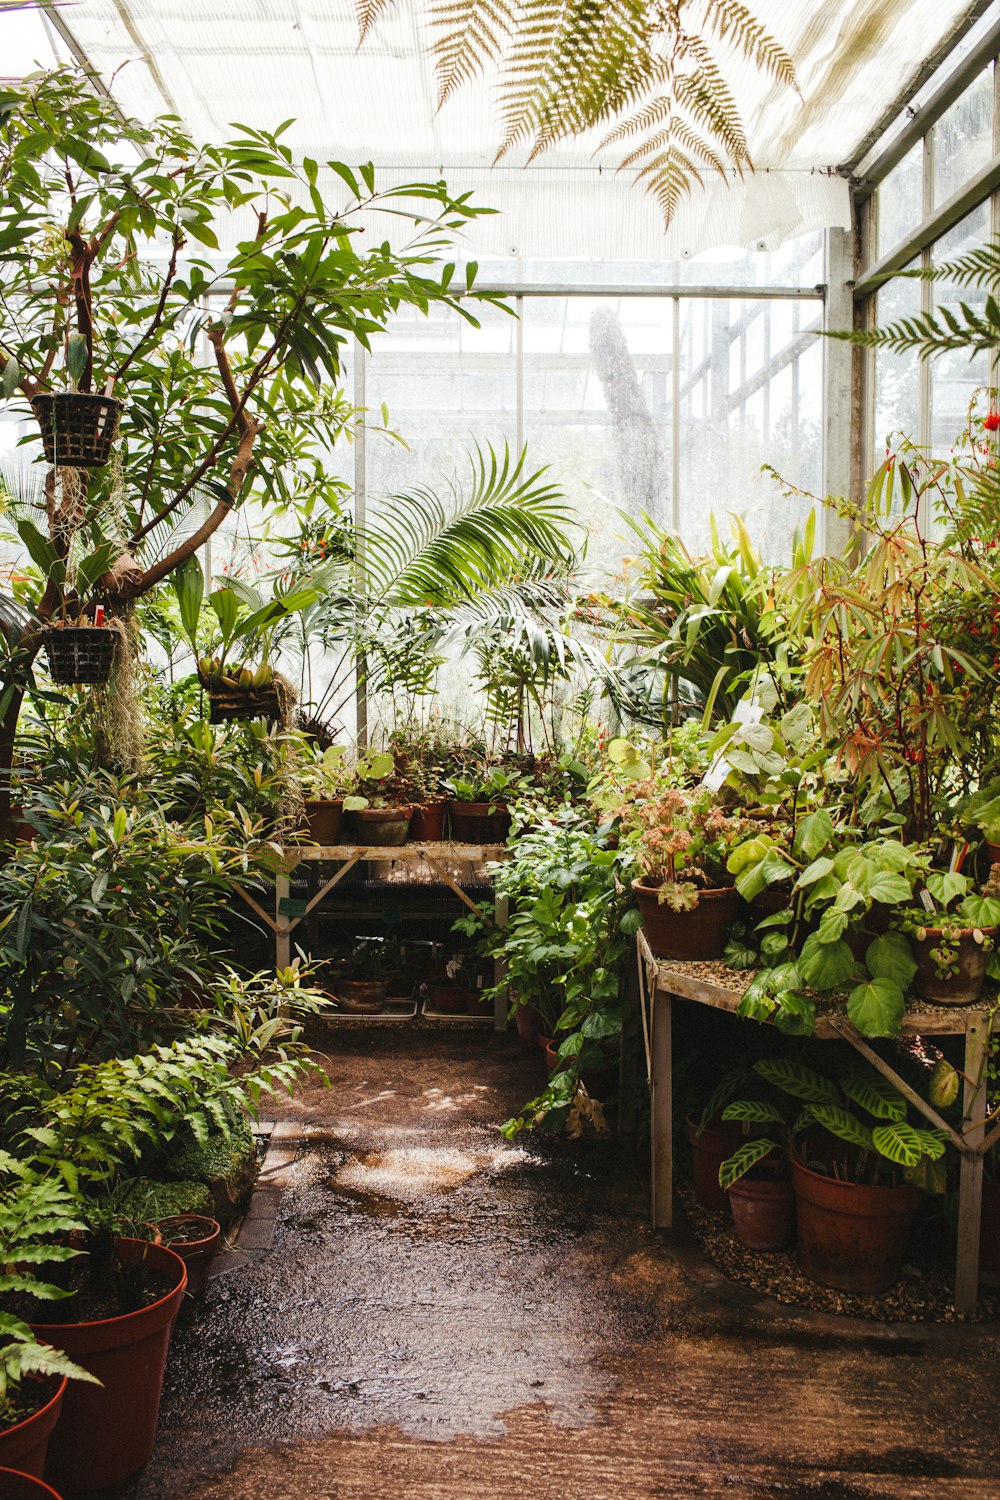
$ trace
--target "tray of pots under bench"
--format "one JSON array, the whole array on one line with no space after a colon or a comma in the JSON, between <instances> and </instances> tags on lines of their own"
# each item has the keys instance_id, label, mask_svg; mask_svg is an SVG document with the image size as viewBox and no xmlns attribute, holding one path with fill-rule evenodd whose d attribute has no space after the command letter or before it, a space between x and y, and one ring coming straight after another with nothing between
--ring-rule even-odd
<instances>
[{"instance_id":1,"label":"tray of pots under bench","mask_svg":"<svg viewBox=\"0 0 1000 1500\"><path fill-rule=\"evenodd\" d=\"M474 1023L492 1025L494 1020L494 1003L482 1001L479 990L467 990L454 986L426 984L421 999L421 1016L430 1021Z\"/></svg>"}]
</instances>

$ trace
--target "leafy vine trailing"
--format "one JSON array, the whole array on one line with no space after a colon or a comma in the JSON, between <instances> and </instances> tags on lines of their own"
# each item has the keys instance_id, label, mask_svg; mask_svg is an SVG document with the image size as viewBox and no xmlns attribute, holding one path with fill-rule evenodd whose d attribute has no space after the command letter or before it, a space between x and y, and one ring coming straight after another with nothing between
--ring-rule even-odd
<instances>
[{"instance_id":1,"label":"leafy vine trailing","mask_svg":"<svg viewBox=\"0 0 1000 1500\"><path fill-rule=\"evenodd\" d=\"M558 141L604 126L598 150L629 145L617 167L630 170L656 200L668 226L682 199L710 173L753 170L744 123L719 57L743 59L782 87L796 88L795 69L789 54L740 0L708 0L696 7L687 0L573 0L569 5L547 0L437 0L429 7L440 107L459 86L477 78L489 63L500 62L501 157L518 145L530 145L530 160ZM362 42L394 0L355 0Z\"/></svg>"}]
</instances>

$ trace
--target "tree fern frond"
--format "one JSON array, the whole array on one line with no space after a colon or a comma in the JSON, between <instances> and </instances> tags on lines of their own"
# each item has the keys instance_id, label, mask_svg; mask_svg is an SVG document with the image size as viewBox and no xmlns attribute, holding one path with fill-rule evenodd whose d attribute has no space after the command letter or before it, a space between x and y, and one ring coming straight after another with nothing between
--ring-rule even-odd
<instances>
[{"instance_id":1,"label":"tree fern frond","mask_svg":"<svg viewBox=\"0 0 1000 1500\"><path fill-rule=\"evenodd\" d=\"M599 143L598 149L606 148L643 131L649 131L660 125L663 120L670 118L675 108L675 101L670 95L662 95L650 101L641 108L614 127Z\"/></svg>"},{"instance_id":2,"label":"tree fern frond","mask_svg":"<svg viewBox=\"0 0 1000 1500\"><path fill-rule=\"evenodd\" d=\"M358 23L359 37L359 45L365 41L375 23L381 15L392 7L394 0L355 0L355 10Z\"/></svg>"},{"instance_id":3,"label":"tree fern frond","mask_svg":"<svg viewBox=\"0 0 1000 1500\"><path fill-rule=\"evenodd\" d=\"M486 62L494 60L499 54L503 40L511 33L515 18L513 8L504 0L441 0L429 10L431 24L441 33L433 43L431 49L435 62L438 85L438 109L442 106L461 83L469 82L481 72Z\"/></svg>"},{"instance_id":4,"label":"tree fern frond","mask_svg":"<svg viewBox=\"0 0 1000 1500\"><path fill-rule=\"evenodd\" d=\"M675 95L678 103L700 126L717 139L721 147L738 167L743 164L750 165L750 156L742 121L732 96L714 68L710 67L708 71L700 68L692 72L678 73L675 80Z\"/></svg>"},{"instance_id":5,"label":"tree fern frond","mask_svg":"<svg viewBox=\"0 0 1000 1500\"><path fill-rule=\"evenodd\" d=\"M703 186L703 180L694 159L699 157L702 163L711 167L721 175L725 176L725 166L719 154L682 119L674 119L667 128L648 137L622 159L619 165L623 169L633 166L651 153L656 153L659 161L668 152L672 153L680 166L687 163L687 171Z\"/></svg>"},{"instance_id":6,"label":"tree fern frond","mask_svg":"<svg viewBox=\"0 0 1000 1500\"><path fill-rule=\"evenodd\" d=\"M707 0L705 11L705 22L721 41L727 41L736 46L743 55L762 71L767 73L780 83L797 89L796 73L791 57L780 44L764 27L741 0Z\"/></svg>"},{"instance_id":7,"label":"tree fern frond","mask_svg":"<svg viewBox=\"0 0 1000 1500\"><path fill-rule=\"evenodd\" d=\"M989 315L982 316L964 302L958 304L961 318L945 306L933 312L904 319L880 329L831 332L829 336L843 339L866 347L887 349L894 352L916 350L922 360L949 351L967 351L971 359L976 353L988 352L1000 347L1000 319Z\"/></svg>"}]
</instances>

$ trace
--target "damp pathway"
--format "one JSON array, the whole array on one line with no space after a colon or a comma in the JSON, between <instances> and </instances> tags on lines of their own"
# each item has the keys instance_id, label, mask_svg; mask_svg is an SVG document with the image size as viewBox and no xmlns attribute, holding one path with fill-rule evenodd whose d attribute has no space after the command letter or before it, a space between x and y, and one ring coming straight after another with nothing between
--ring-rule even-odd
<instances>
[{"instance_id":1,"label":"damp pathway","mask_svg":"<svg viewBox=\"0 0 1000 1500\"><path fill-rule=\"evenodd\" d=\"M519 1053L516 1039L470 1029L393 1031L373 1027L337 1030L327 1045L328 1089L313 1084L281 1108L279 1135L288 1161L279 1183L265 1184L256 1210L261 1245L211 1281L203 1303L186 1310L175 1330L154 1457L141 1475L105 1494L115 1500L653 1500L657 1497L814 1497L818 1500L1000 1500L1000 1331L990 1327L863 1325L779 1307L721 1280L674 1240L646 1228L644 1188L627 1151L617 1140L503 1142L495 1126L543 1083L539 1058Z\"/></svg>"}]
</instances>

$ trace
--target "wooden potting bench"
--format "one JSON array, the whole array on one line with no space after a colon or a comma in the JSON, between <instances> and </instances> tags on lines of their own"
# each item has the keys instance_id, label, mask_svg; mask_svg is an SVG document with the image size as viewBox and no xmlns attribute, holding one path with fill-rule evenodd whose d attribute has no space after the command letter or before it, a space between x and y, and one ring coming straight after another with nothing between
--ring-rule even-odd
<instances>
[{"instance_id":1,"label":"wooden potting bench","mask_svg":"<svg viewBox=\"0 0 1000 1500\"><path fill-rule=\"evenodd\" d=\"M818 1040L845 1040L896 1087L935 1127L945 1130L961 1156L954 1307L964 1314L975 1310L978 1295L980 1223L985 1152L1000 1140L1000 1125L988 1131L985 1074L991 1023L989 1008L937 1006L923 1010L907 1008L901 1035L962 1035L965 1039L962 1121L957 1131L871 1047L842 1011L817 1016L815 1036ZM732 970L732 985L704 976L705 965L655 958L641 930L637 939L640 998L651 1100L651 1172L652 1226L671 1228L673 1213L672 1012L674 999L705 1006L734 1015L750 979Z\"/></svg>"},{"instance_id":2,"label":"wooden potting bench","mask_svg":"<svg viewBox=\"0 0 1000 1500\"><path fill-rule=\"evenodd\" d=\"M403 871L425 866L471 910L480 911L464 887L485 880L484 864L505 857L506 845L461 844L445 840L406 844L392 847L349 844L332 846L290 845L283 847L283 862L275 877L275 900L273 917L250 891L235 882L235 889L275 935L275 961L278 969L290 966L292 954L292 932L361 861L394 866ZM335 864L339 867L307 899L293 900L290 893L292 873L301 864ZM500 1032L507 1024L507 1005L503 994L498 994L494 1009L494 1028ZM503 927L508 919L508 898L497 895L494 901L494 922ZM456 865L469 869L469 877L454 875Z\"/></svg>"}]
</instances>

